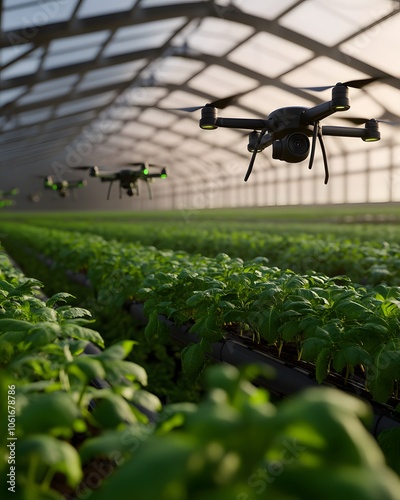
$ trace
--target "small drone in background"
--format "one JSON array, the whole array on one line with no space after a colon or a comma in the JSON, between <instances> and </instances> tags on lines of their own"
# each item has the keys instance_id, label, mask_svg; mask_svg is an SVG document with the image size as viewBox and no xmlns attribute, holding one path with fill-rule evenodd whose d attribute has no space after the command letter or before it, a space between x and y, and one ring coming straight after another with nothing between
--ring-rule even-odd
<instances>
[{"instance_id":1,"label":"small drone in background","mask_svg":"<svg viewBox=\"0 0 400 500\"><path fill-rule=\"evenodd\" d=\"M355 124L364 124L365 127L321 126L320 121L338 112L347 111L350 107L348 92L349 87L360 89L369 84L381 79L380 77L365 78L321 87L305 87L301 89L319 92L332 88L332 97L330 101L322 103L310 108L299 106L284 107L271 112L267 119L225 118L217 116L217 109L223 109L231 104L244 93L238 94L212 102L202 106L183 108L175 108L175 110L192 112L201 109L200 129L213 130L219 127L246 129L253 130L249 135L248 151L253 153L244 180L247 181L252 171L257 153L272 145L272 158L292 163L297 163L303 161L310 155L308 168L311 169L313 164L317 139L320 145L323 158L325 174L325 185L329 178L328 162L323 140L323 136L349 137L360 138L366 142L380 141L379 122L384 122L390 124L397 124L385 120L369 119L352 117L344 118Z\"/></svg>"},{"instance_id":2,"label":"small drone in background","mask_svg":"<svg viewBox=\"0 0 400 500\"><path fill-rule=\"evenodd\" d=\"M119 198L122 198L122 190L125 190L126 194L131 197L135 195L139 195L139 188L138 181L141 180L146 182L148 188L149 198L152 199L152 195L150 185L150 181L155 178L167 178L166 168L164 167L144 162L140 162L138 163L131 163L126 166L136 166L140 167L139 169L125 168L115 172L105 171L100 171L99 166L85 166L75 167L76 169L83 170L89 170L89 175L92 177L97 177L103 182L110 182L107 196L107 200L109 200L112 186L114 181L119 181ZM150 168L157 168L161 170L156 173L150 173Z\"/></svg>"},{"instance_id":3,"label":"small drone in background","mask_svg":"<svg viewBox=\"0 0 400 500\"><path fill-rule=\"evenodd\" d=\"M65 198L69 197L71 190L85 187L87 184L86 180L79 180L73 181L63 180L57 181L51 176L45 176L44 179L44 189L54 191L58 193L60 197Z\"/></svg>"},{"instance_id":4,"label":"small drone in background","mask_svg":"<svg viewBox=\"0 0 400 500\"><path fill-rule=\"evenodd\" d=\"M15 196L19 193L19 188L13 188L7 191L0 190L0 208L3 208L9 206L13 206L16 202L12 199L9 198Z\"/></svg>"}]
</instances>

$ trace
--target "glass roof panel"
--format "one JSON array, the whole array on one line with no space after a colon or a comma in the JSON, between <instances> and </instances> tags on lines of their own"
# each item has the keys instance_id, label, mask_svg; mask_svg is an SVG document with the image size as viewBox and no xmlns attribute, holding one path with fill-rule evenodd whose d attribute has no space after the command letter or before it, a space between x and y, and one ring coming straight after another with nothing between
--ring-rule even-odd
<instances>
[{"instance_id":1,"label":"glass roof panel","mask_svg":"<svg viewBox=\"0 0 400 500\"><path fill-rule=\"evenodd\" d=\"M22 97L18 102L19 105L23 105L44 100L55 98L64 95L69 92L70 92L74 84L78 80L78 75L70 75L70 76L59 78L52 80L39 83L35 85L31 88L29 93Z\"/></svg>"},{"instance_id":2,"label":"glass roof panel","mask_svg":"<svg viewBox=\"0 0 400 500\"><path fill-rule=\"evenodd\" d=\"M27 87L23 86L19 87L18 87L0 91L0 106L3 106L8 103L13 101L26 91Z\"/></svg>"},{"instance_id":3,"label":"glass roof panel","mask_svg":"<svg viewBox=\"0 0 400 500\"><path fill-rule=\"evenodd\" d=\"M155 66L154 76L155 80L161 84L164 83L172 83L177 85L182 84L185 82L195 74L202 70L207 65L201 61L187 59L180 57L169 57L164 59L160 59Z\"/></svg>"},{"instance_id":4,"label":"glass roof panel","mask_svg":"<svg viewBox=\"0 0 400 500\"><path fill-rule=\"evenodd\" d=\"M118 99L117 105L121 106L124 104L128 106L140 105L143 106L149 106L153 105L167 94L168 90L164 88L152 87L142 87L138 86L128 90Z\"/></svg>"},{"instance_id":5,"label":"glass roof panel","mask_svg":"<svg viewBox=\"0 0 400 500\"><path fill-rule=\"evenodd\" d=\"M74 50L57 54L53 54L49 53L46 57L44 63L44 69L47 70L70 65L75 64L81 63L93 60L97 55L99 53L100 47L94 46L78 50Z\"/></svg>"},{"instance_id":6,"label":"glass roof panel","mask_svg":"<svg viewBox=\"0 0 400 500\"><path fill-rule=\"evenodd\" d=\"M98 31L92 33L88 33L64 38L55 39L50 42L49 47L49 53L53 54L78 49L78 50L83 48L81 47L96 46L103 43L107 38L110 34L110 30L104 30Z\"/></svg>"},{"instance_id":7,"label":"glass roof panel","mask_svg":"<svg viewBox=\"0 0 400 500\"><path fill-rule=\"evenodd\" d=\"M270 112L279 108L287 106L304 106L308 107L311 106L311 102L294 95L291 93L277 87L268 85L256 89L238 99L238 104L246 106L257 110L260 114L267 118Z\"/></svg>"},{"instance_id":8,"label":"glass roof panel","mask_svg":"<svg viewBox=\"0 0 400 500\"><path fill-rule=\"evenodd\" d=\"M383 116L385 111L383 106L380 105L380 104L363 92L359 92L357 93L352 93L351 100L351 107L349 112L344 114L338 113L332 116L329 120L351 117L379 118ZM341 123L341 125L347 124L347 126L352 125L345 119L346 123Z\"/></svg>"},{"instance_id":9,"label":"glass roof panel","mask_svg":"<svg viewBox=\"0 0 400 500\"><path fill-rule=\"evenodd\" d=\"M107 140L107 144L111 144L115 147L128 148L132 146L132 138L123 136L119 134L120 135L115 135L109 136Z\"/></svg>"},{"instance_id":10,"label":"glass roof panel","mask_svg":"<svg viewBox=\"0 0 400 500\"><path fill-rule=\"evenodd\" d=\"M221 128L216 131L206 131L202 132L201 138L204 142L218 146L229 144L234 144L233 148L238 148L245 152L247 151L247 132L241 133L234 129L225 128Z\"/></svg>"},{"instance_id":11,"label":"glass roof panel","mask_svg":"<svg viewBox=\"0 0 400 500\"><path fill-rule=\"evenodd\" d=\"M20 45L14 45L0 49L0 62L2 66L6 65L17 58L21 56L34 47L34 45L30 43Z\"/></svg>"},{"instance_id":12,"label":"glass roof panel","mask_svg":"<svg viewBox=\"0 0 400 500\"><path fill-rule=\"evenodd\" d=\"M129 105L128 104L124 105L119 105L116 100L112 105L104 110L106 117L110 119L121 120L132 120L136 118L140 112L140 109Z\"/></svg>"},{"instance_id":13,"label":"glass roof panel","mask_svg":"<svg viewBox=\"0 0 400 500\"><path fill-rule=\"evenodd\" d=\"M151 7L168 5L178 3L182 3L182 0L141 0L140 4L142 8L146 8ZM186 0L185 3L189 3L191 2L195 3L199 0Z\"/></svg>"},{"instance_id":14,"label":"glass roof panel","mask_svg":"<svg viewBox=\"0 0 400 500\"><path fill-rule=\"evenodd\" d=\"M163 130L163 131L157 134L157 143L163 146L171 148L175 147L181 144L182 140L183 140L180 134L177 134L168 130Z\"/></svg>"},{"instance_id":15,"label":"glass roof panel","mask_svg":"<svg viewBox=\"0 0 400 500\"><path fill-rule=\"evenodd\" d=\"M147 109L140 114L140 121L149 124L154 125L158 127L170 127L178 118L174 115L165 111L157 109L153 109L149 108L151 109Z\"/></svg>"},{"instance_id":16,"label":"glass roof panel","mask_svg":"<svg viewBox=\"0 0 400 500\"><path fill-rule=\"evenodd\" d=\"M49 47L44 63L44 68L47 69L78 63L94 59L101 49L101 45L109 37L110 32L107 30L59 39L51 40Z\"/></svg>"},{"instance_id":17,"label":"glass roof panel","mask_svg":"<svg viewBox=\"0 0 400 500\"><path fill-rule=\"evenodd\" d=\"M282 25L329 46L333 46L352 34L357 30L381 17L383 11L390 2L384 1L378 10L375 0L354 0L351 2L344 0L340 0L333 2L329 2L318 0L303 2L281 18L279 22Z\"/></svg>"},{"instance_id":18,"label":"glass roof panel","mask_svg":"<svg viewBox=\"0 0 400 500\"><path fill-rule=\"evenodd\" d=\"M380 105L384 108L384 113L388 115L385 117L391 120L396 119L398 120L400 116L400 103L399 90L389 86L383 82L377 82L364 91L373 99Z\"/></svg>"},{"instance_id":19,"label":"glass roof panel","mask_svg":"<svg viewBox=\"0 0 400 500\"><path fill-rule=\"evenodd\" d=\"M110 91L92 97L88 97L67 102L58 106L56 113L58 117L87 110L93 108L106 105L115 97L115 91Z\"/></svg>"},{"instance_id":20,"label":"glass roof panel","mask_svg":"<svg viewBox=\"0 0 400 500\"><path fill-rule=\"evenodd\" d=\"M119 28L116 32L111 40L107 45L103 53L106 57L129 52L134 52L145 49L161 46L165 43L174 31L184 24L185 18L174 18L150 22Z\"/></svg>"},{"instance_id":21,"label":"glass roof panel","mask_svg":"<svg viewBox=\"0 0 400 500\"><path fill-rule=\"evenodd\" d=\"M44 52L43 48L38 48L26 57L12 64L3 70L2 71L1 75L3 79L9 79L16 78L31 74L36 72L39 66L43 52Z\"/></svg>"},{"instance_id":22,"label":"glass roof panel","mask_svg":"<svg viewBox=\"0 0 400 500\"><path fill-rule=\"evenodd\" d=\"M45 125L45 130L53 130L57 128L62 128L67 126L84 122L89 121L94 118L98 114L94 111L87 111L82 113L70 116L59 118L52 120Z\"/></svg>"},{"instance_id":23,"label":"glass roof panel","mask_svg":"<svg viewBox=\"0 0 400 500\"><path fill-rule=\"evenodd\" d=\"M28 127L24 129L12 130L5 132L7 133L2 133L0 136L0 143L4 144L10 142L15 139L20 140L25 138L35 136L38 132L39 128L40 127L35 125L35 126Z\"/></svg>"},{"instance_id":24,"label":"glass roof panel","mask_svg":"<svg viewBox=\"0 0 400 500\"><path fill-rule=\"evenodd\" d=\"M182 117L170 127L170 130L175 131L185 137L190 136L197 136L199 133L199 129L197 121L199 116L194 117L191 119L187 118L182 112ZM197 118L196 122L194 118Z\"/></svg>"},{"instance_id":25,"label":"glass roof panel","mask_svg":"<svg viewBox=\"0 0 400 500\"><path fill-rule=\"evenodd\" d=\"M17 3L17 0L9 0L6 4L3 12L2 27L2 31L11 31L25 28L33 28L49 24L65 21L70 18L79 0L70 0L66 1L52 0L45 2L41 1L33 2L21 2Z\"/></svg>"},{"instance_id":26,"label":"glass roof panel","mask_svg":"<svg viewBox=\"0 0 400 500\"><path fill-rule=\"evenodd\" d=\"M265 0L252 0L251 2L244 0L240 0L235 2L236 6L244 12L251 14L255 16L264 18L269 19L273 19L283 12L299 0L269 0L268 4L266 4Z\"/></svg>"},{"instance_id":27,"label":"glass roof panel","mask_svg":"<svg viewBox=\"0 0 400 500\"><path fill-rule=\"evenodd\" d=\"M124 135L135 136L135 138L141 138L141 139L150 137L151 136L155 133L155 129L154 128L144 124L136 122L131 122L126 125L121 131Z\"/></svg>"},{"instance_id":28,"label":"glass roof panel","mask_svg":"<svg viewBox=\"0 0 400 500\"><path fill-rule=\"evenodd\" d=\"M254 33L254 28L235 22L224 19L212 18L203 18L200 24L196 22L191 23L187 28L174 39L173 43L176 45L182 45L186 42L187 47L198 51L201 53L209 53L218 56L222 56L235 47L239 43Z\"/></svg>"},{"instance_id":29,"label":"glass roof panel","mask_svg":"<svg viewBox=\"0 0 400 500\"><path fill-rule=\"evenodd\" d=\"M195 106L199 106L204 105L204 100L201 96L197 96L185 91L181 90L177 90L167 94L164 99L159 102L159 107L166 109L172 109L184 107Z\"/></svg>"},{"instance_id":30,"label":"glass roof panel","mask_svg":"<svg viewBox=\"0 0 400 500\"><path fill-rule=\"evenodd\" d=\"M113 0L110 2L99 2L99 0L84 0L77 13L78 18L82 18L94 16L104 15L104 14L130 10L136 2L136 0Z\"/></svg>"},{"instance_id":31,"label":"glass roof panel","mask_svg":"<svg viewBox=\"0 0 400 500\"><path fill-rule=\"evenodd\" d=\"M77 87L78 90L84 90L114 83L120 83L132 79L138 69L142 67L144 61L140 60L106 67L93 70L86 73Z\"/></svg>"},{"instance_id":32,"label":"glass roof panel","mask_svg":"<svg viewBox=\"0 0 400 500\"><path fill-rule=\"evenodd\" d=\"M195 155L202 154L210 150L211 146L200 141L195 139L187 139L184 141L182 141L180 145L175 148L176 153L182 152L189 153L191 158L195 156Z\"/></svg>"},{"instance_id":33,"label":"glass roof panel","mask_svg":"<svg viewBox=\"0 0 400 500\"><path fill-rule=\"evenodd\" d=\"M365 78L370 76L352 67L324 56L316 58L293 70L281 77L282 81L294 87L314 86L333 85L340 81L344 81L361 78ZM325 98L326 93L318 93L319 97ZM311 91L308 91L314 95L316 94Z\"/></svg>"},{"instance_id":34,"label":"glass roof panel","mask_svg":"<svg viewBox=\"0 0 400 500\"><path fill-rule=\"evenodd\" d=\"M368 63L375 67L395 76L400 78L400 67L398 62L399 28L399 20L398 16L393 16L380 24L364 32L341 45L340 48L344 53Z\"/></svg>"},{"instance_id":35,"label":"glass roof panel","mask_svg":"<svg viewBox=\"0 0 400 500\"><path fill-rule=\"evenodd\" d=\"M285 72L289 71L293 66L300 65L313 56L313 52L292 42L268 33L258 33L242 45L227 55L228 59L238 64L267 76L274 78Z\"/></svg>"},{"instance_id":36,"label":"glass roof panel","mask_svg":"<svg viewBox=\"0 0 400 500\"><path fill-rule=\"evenodd\" d=\"M250 90L257 86L258 86L258 81L220 66L211 65L188 82L189 86L202 92L221 97Z\"/></svg>"},{"instance_id":37,"label":"glass roof panel","mask_svg":"<svg viewBox=\"0 0 400 500\"><path fill-rule=\"evenodd\" d=\"M48 119L51 115L53 109L52 105L47 107L41 108L36 110L24 112L16 115L18 120L21 125L29 125L44 121Z\"/></svg>"}]
</instances>

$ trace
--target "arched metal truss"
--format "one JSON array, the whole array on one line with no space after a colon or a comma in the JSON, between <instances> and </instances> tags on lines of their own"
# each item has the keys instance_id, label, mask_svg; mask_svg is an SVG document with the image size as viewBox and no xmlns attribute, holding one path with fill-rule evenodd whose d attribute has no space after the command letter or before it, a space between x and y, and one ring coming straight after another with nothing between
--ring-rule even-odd
<instances>
[{"instance_id":1,"label":"arched metal truss","mask_svg":"<svg viewBox=\"0 0 400 500\"><path fill-rule=\"evenodd\" d=\"M168 167L168 182L153 183L154 199L112 200L106 204L103 187L93 178L86 190L70 203L54 198L44 200L42 207L61 208L200 208L213 206L327 203L361 201L400 201L399 129L382 123L380 143L366 144L354 139L330 138L326 141L331 167L331 179L328 186L323 186L323 169L319 155L311 173L304 162L294 165L271 160L268 149L259 155L253 175L246 184L242 181L249 161L246 137L241 130L219 129L215 133L198 128L199 113L185 113L170 108L200 105L231 94L242 93L234 105L221 112L222 116L265 117L274 109L291 105L311 106L330 99L329 93L317 93L300 88L312 85L327 85L351 79L377 76L385 78L361 90L351 91L352 115L400 121L400 67L397 54L400 39L399 2L363 0L328 2L324 0L181 1L173 0L2 0L0 110L0 184L5 189L17 184L20 190L19 208L27 208L29 195L41 187L37 175L55 175L65 178L78 177L73 167L90 164L109 165L141 161L164 164ZM344 123L335 115L329 123Z\"/></svg>"}]
</instances>

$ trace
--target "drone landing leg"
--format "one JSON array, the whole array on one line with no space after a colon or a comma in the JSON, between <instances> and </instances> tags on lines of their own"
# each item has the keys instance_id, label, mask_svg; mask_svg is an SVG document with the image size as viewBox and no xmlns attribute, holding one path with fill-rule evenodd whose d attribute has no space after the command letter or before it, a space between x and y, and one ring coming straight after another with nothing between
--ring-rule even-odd
<instances>
[{"instance_id":1,"label":"drone landing leg","mask_svg":"<svg viewBox=\"0 0 400 500\"><path fill-rule=\"evenodd\" d=\"M314 125L312 143L308 168L310 169L312 168L315 154L316 144L317 137L321 148L323 158L325 174L324 184L327 184L329 179L329 175L328 162L325 148L322 136L321 129L319 125L319 122L315 122Z\"/></svg>"},{"instance_id":2,"label":"drone landing leg","mask_svg":"<svg viewBox=\"0 0 400 500\"><path fill-rule=\"evenodd\" d=\"M107 196L107 200L109 200L112 186L113 182L114 181L111 181L109 187Z\"/></svg>"},{"instance_id":3,"label":"drone landing leg","mask_svg":"<svg viewBox=\"0 0 400 500\"><path fill-rule=\"evenodd\" d=\"M321 132L319 130L318 135L318 137L322 153L323 157L325 174L324 184L327 184L329 179L329 173L328 162L325 148Z\"/></svg>"},{"instance_id":4,"label":"drone landing leg","mask_svg":"<svg viewBox=\"0 0 400 500\"><path fill-rule=\"evenodd\" d=\"M319 132L319 122L315 122L314 125L313 133L311 150L310 155L309 163L308 168L311 169L313 165L315 153L317 137Z\"/></svg>"},{"instance_id":5,"label":"drone landing leg","mask_svg":"<svg viewBox=\"0 0 400 500\"><path fill-rule=\"evenodd\" d=\"M152 196L151 187L148 181L147 184L149 196L149 199L152 199Z\"/></svg>"},{"instance_id":6,"label":"drone landing leg","mask_svg":"<svg viewBox=\"0 0 400 500\"><path fill-rule=\"evenodd\" d=\"M256 144L255 144L252 156L245 176L244 180L246 183L251 174L258 151L258 149L261 143L262 138L265 134L267 131L267 129L263 129L260 133L257 140Z\"/></svg>"}]
</instances>

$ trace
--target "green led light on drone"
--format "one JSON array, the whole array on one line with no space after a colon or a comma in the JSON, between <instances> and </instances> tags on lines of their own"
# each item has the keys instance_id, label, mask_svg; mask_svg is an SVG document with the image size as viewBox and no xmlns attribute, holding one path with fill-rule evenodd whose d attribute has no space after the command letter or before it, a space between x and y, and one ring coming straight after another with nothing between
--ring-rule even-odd
<instances>
[{"instance_id":1,"label":"green led light on drone","mask_svg":"<svg viewBox=\"0 0 400 500\"><path fill-rule=\"evenodd\" d=\"M377 141L380 139L377 137L370 137L368 138L363 138L364 142L372 142Z\"/></svg>"},{"instance_id":2,"label":"green led light on drone","mask_svg":"<svg viewBox=\"0 0 400 500\"><path fill-rule=\"evenodd\" d=\"M50 187L54 190L57 190L57 185L54 185L54 184Z\"/></svg>"},{"instance_id":3,"label":"green led light on drone","mask_svg":"<svg viewBox=\"0 0 400 500\"><path fill-rule=\"evenodd\" d=\"M211 124L212 125L203 124L202 123L201 128L207 130L212 130L217 128L216 126Z\"/></svg>"},{"instance_id":4,"label":"green led light on drone","mask_svg":"<svg viewBox=\"0 0 400 500\"><path fill-rule=\"evenodd\" d=\"M349 106L342 105L338 105L334 107L335 112L336 111L340 111L347 110L351 107Z\"/></svg>"},{"instance_id":5,"label":"green led light on drone","mask_svg":"<svg viewBox=\"0 0 400 500\"><path fill-rule=\"evenodd\" d=\"M167 174L161 174L161 176L160 176L162 179L167 178Z\"/></svg>"},{"instance_id":6,"label":"green led light on drone","mask_svg":"<svg viewBox=\"0 0 400 500\"><path fill-rule=\"evenodd\" d=\"M146 167L143 171L144 176L145 175L148 175L149 173L149 171Z\"/></svg>"}]
</instances>

